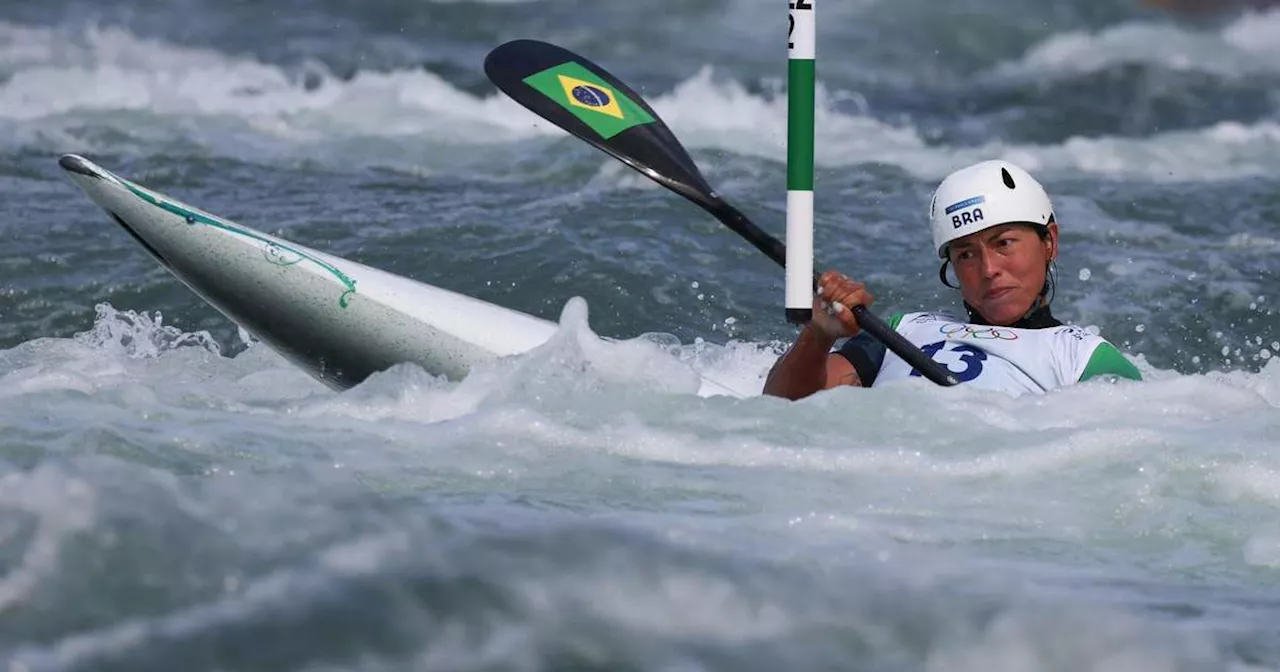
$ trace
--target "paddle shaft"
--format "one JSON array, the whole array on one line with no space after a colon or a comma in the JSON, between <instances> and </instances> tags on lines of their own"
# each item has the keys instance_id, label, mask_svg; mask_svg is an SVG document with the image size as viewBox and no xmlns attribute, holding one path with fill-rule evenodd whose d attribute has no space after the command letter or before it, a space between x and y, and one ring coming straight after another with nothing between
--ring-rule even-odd
<instances>
[{"instance_id":1,"label":"paddle shaft","mask_svg":"<svg viewBox=\"0 0 1280 672\"><path fill-rule=\"evenodd\" d=\"M930 358L921 350L864 306L859 305L851 308L860 327L865 330L932 382L944 386L958 385L960 381L946 369ZM721 199L694 200L727 227L742 237L776 263L785 267L787 259L786 246L775 237L762 230L734 207ZM812 287L816 288L818 276L815 272Z\"/></svg>"},{"instance_id":2,"label":"paddle shaft","mask_svg":"<svg viewBox=\"0 0 1280 672\"><path fill-rule=\"evenodd\" d=\"M716 195L682 145L640 95L599 66L563 48L538 40L520 39L502 44L486 56L484 70L492 82L523 106L576 137L600 149L668 189L697 204L783 267L787 267L787 247L749 221L747 217ZM861 305L852 309L860 326L928 379L940 385L957 385L957 378ZM808 283L805 299L811 311L813 285ZM812 253L805 274L812 274Z\"/></svg>"}]
</instances>

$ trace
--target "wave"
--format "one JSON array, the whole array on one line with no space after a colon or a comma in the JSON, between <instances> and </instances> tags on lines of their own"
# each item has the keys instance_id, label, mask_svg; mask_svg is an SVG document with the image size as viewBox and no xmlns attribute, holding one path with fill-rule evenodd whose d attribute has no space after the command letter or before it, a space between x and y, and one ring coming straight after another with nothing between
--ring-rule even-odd
<instances>
[{"instance_id":1,"label":"wave","mask_svg":"<svg viewBox=\"0 0 1280 672\"><path fill-rule=\"evenodd\" d=\"M182 142L267 162L328 151L359 163L466 161L441 147L502 147L514 142L562 138L565 134L500 93L474 94L425 69L359 72L344 80L314 62L292 70L250 58L137 37L118 27L89 27L78 33L0 23L0 71L9 73L0 86L0 126L15 143L51 151L104 152L128 150L137 144ZM1234 122L1143 137L1073 137L1059 144L1031 145L995 141L975 146L932 145L908 119L891 123L874 117L856 94L818 87L816 162L824 169L883 164L931 181L966 163L996 156L1018 161L1031 169L1156 181L1202 181L1276 174L1280 166L1280 125L1270 121L1248 124ZM786 161L786 99L780 90L755 91L706 65L669 91L652 97L651 104L687 146L695 150L730 152L777 162Z\"/></svg>"},{"instance_id":2,"label":"wave","mask_svg":"<svg viewBox=\"0 0 1280 672\"><path fill-rule=\"evenodd\" d=\"M1225 78L1245 78L1262 73L1280 73L1280 9L1262 13L1254 12L1245 13L1224 27L1213 31L1199 30L1181 24L1140 21L1126 22L1097 31L1073 31L1057 34L1030 48L1020 60L1000 65L994 70L997 76L1030 77L1073 75L1102 71L1119 65L1136 64L1160 67L1172 70L1201 72Z\"/></svg>"}]
</instances>

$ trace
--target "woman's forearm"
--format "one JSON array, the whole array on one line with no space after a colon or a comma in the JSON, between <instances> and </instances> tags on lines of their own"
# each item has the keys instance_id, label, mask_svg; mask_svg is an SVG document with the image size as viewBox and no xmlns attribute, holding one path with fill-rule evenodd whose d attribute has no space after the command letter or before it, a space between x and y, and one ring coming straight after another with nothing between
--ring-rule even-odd
<instances>
[{"instance_id":1,"label":"woman's forearm","mask_svg":"<svg viewBox=\"0 0 1280 672\"><path fill-rule=\"evenodd\" d=\"M795 400L806 397L824 388L827 380L827 361L835 339L811 324L805 327L789 350L778 360L770 371L763 390L764 394Z\"/></svg>"}]
</instances>

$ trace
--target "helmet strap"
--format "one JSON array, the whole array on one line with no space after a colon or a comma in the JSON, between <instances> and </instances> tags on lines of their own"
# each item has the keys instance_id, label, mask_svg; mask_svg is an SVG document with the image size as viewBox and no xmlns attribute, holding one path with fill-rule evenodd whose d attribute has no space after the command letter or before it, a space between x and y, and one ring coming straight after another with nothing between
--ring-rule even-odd
<instances>
[{"instance_id":1,"label":"helmet strap","mask_svg":"<svg viewBox=\"0 0 1280 672\"><path fill-rule=\"evenodd\" d=\"M943 260L943 262L939 270L939 278L941 283L948 288L956 289L960 289L959 284L953 285L949 282L946 272L950 263L949 258Z\"/></svg>"},{"instance_id":2,"label":"helmet strap","mask_svg":"<svg viewBox=\"0 0 1280 672\"><path fill-rule=\"evenodd\" d=\"M1056 264L1056 260L1051 259L1048 263L1046 269L1046 279L1044 288L1041 290L1040 295L1041 302L1046 306L1050 304L1056 295L1057 273Z\"/></svg>"}]
</instances>

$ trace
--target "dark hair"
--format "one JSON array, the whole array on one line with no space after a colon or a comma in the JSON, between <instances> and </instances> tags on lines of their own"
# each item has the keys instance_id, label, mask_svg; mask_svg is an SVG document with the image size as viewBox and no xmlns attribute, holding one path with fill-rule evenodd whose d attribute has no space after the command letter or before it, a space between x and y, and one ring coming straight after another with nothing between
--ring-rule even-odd
<instances>
[{"instance_id":1,"label":"dark hair","mask_svg":"<svg viewBox=\"0 0 1280 672\"><path fill-rule=\"evenodd\" d=\"M1035 231L1042 242L1045 242L1049 240L1049 232L1048 225L1051 224L1056 223L1054 217L1051 215L1045 225L1032 224L1032 227Z\"/></svg>"}]
</instances>

